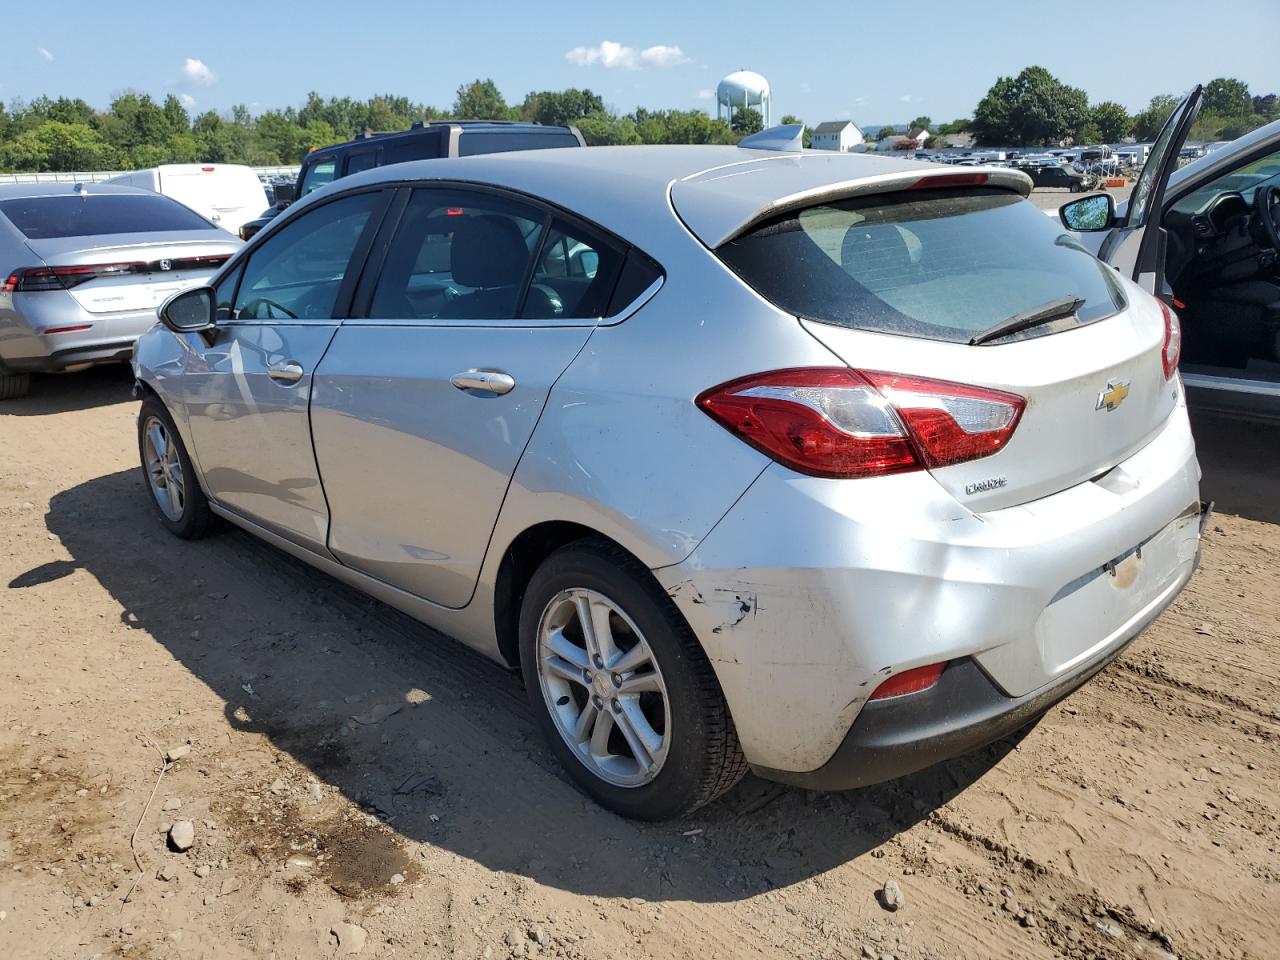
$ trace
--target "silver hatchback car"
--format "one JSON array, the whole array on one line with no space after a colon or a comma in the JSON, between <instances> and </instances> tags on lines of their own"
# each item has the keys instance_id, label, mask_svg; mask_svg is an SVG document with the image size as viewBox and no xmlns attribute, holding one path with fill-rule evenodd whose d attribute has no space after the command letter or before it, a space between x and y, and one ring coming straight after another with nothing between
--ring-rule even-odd
<instances>
[{"instance_id":1,"label":"silver hatchback car","mask_svg":"<svg viewBox=\"0 0 1280 960\"><path fill-rule=\"evenodd\" d=\"M1136 284L1104 266L1027 202L1028 178L1012 169L966 170L883 157L720 147L629 147L547 151L390 165L340 181L295 205L202 288L174 297L135 351L141 459L161 522L180 537L202 537L223 518L521 671L552 750L586 793L624 816L659 819L686 813L729 789L749 767L769 779L836 790L893 778L978 747L1029 723L1109 663L1187 584L1199 555L1199 475L1178 369L1178 319Z\"/></svg>"},{"instance_id":2,"label":"silver hatchback car","mask_svg":"<svg viewBox=\"0 0 1280 960\"><path fill-rule=\"evenodd\" d=\"M145 190L119 186L50 183L0 185L0 400L22 396L28 389L30 372L67 372L99 363L128 361L135 339L154 324L155 309L174 292L206 283L242 244L214 224L174 200Z\"/></svg>"}]
</instances>

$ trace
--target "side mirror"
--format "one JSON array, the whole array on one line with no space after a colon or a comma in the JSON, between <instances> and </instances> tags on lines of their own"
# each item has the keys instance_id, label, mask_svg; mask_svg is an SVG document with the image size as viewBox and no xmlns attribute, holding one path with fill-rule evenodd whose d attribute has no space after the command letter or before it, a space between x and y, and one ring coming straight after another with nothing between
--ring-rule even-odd
<instances>
[{"instance_id":1,"label":"side mirror","mask_svg":"<svg viewBox=\"0 0 1280 960\"><path fill-rule=\"evenodd\" d=\"M206 331L215 328L215 301L214 292L211 287L199 287L180 292L171 296L159 309L159 318L164 325L176 333L188 333Z\"/></svg>"},{"instance_id":2,"label":"side mirror","mask_svg":"<svg viewBox=\"0 0 1280 960\"><path fill-rule=\"evenodd\" d=\"M1078 232L1094 232L1110 229L1115 224L1115 207L1114 198L1108 193L1092 195L1066 203L1059 208L1059 217L1063 224L1070 230Z\"/></svg>"}]
</instances>

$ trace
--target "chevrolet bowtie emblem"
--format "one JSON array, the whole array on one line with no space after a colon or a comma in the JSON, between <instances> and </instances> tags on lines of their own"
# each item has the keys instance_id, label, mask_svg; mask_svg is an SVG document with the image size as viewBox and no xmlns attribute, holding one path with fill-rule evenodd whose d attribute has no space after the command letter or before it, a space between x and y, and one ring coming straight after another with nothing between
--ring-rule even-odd
<instances>
[{"instance_id":1,"label":"chevrolet bowtie emblem","mask_svg":"<svg viewBox=\"0 0 1280 960\"><path fill-rule=\"evenodd\" d=\"M1099 410L1114 411L1126 399L1130 392L1130 380L1112 380L1107 383L1106 389L1099 394L1094 409Z\"/></svg>"}]
</instances>

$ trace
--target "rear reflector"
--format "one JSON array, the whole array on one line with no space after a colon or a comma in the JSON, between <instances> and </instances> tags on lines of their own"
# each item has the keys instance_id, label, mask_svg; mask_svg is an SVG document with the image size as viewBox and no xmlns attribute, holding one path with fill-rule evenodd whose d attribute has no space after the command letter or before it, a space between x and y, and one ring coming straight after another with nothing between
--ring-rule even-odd
<instances>
[{"instance_id":1,"label":"rear reflector","mask_svg":"<svg viewBox=\"0 0 1280 960\"><path fill-rule=\"evenodd\" d=\"M885 680L870 696L868 700L881 700L921 692L934 686L938 681L946 665L945 662L910 669L894 675Z\"/></svg>"},{"instance_id":2,"label":"rear reflector","mask_svg":"<svg viewBox=\"0 0 1280 960\"><path fill-rule=\"evenodd\" d=\"M708 390L697 398L697 404L725 428L766 455L800 473L827 478L870 477L945 466L990 455L1001 449L1013 434L1025 404L1022 396L949 382L875 371L817 367L785 369L742 378Z\"/></svg>"},{"instance_id":3,"label":"rear reflector","mask_svg":"<svg viewBox=\"0 0 1280 960\"><path fill-rule=\"evenodd\" d=\"M988 173L958 173L956 174L947 174L924 177L912 184L909 189L937 189L980 186L986 184L988 180Z\"/></svg>"},{"instance_id":4,"label":"rear reflector","mask_svg":"<svg viewBox=\"0 0 1280 960\"><path fill-rule=\"evenodd\" d=\"M218 268L230 258L230 253L144 262L134 262L57 266L27 267L16 269L7 278L0 292L35 292L71 289L83 283L102 278L130 275L142 275L187 270L205 270Z\"/></svg>"},{"instance_id":5,"label":"rear reflector","mask_svg":"<svg viewBox=\"0 0 1280 960\"><path fill-rule=\"evenodd\" d=\"M92 324L81 324L79 325L66 326L60 327L47 328L42 332L47 335L75 332L91 329Z\"/></svg>"}]
</instances>

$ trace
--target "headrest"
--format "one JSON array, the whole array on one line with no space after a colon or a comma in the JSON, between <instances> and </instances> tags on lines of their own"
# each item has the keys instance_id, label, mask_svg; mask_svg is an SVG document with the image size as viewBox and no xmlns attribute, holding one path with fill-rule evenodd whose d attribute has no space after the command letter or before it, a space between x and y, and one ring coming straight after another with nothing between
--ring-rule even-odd
<instances>
[{"instance_id":1,"label":"headrest","mask_svg":"<svg viewBox=\"0 0 1280 960\"><path fill-rule=\"evenodd\" d=\"M529 251L519 229L513 221L501 216L486 214L461 218L455 228L451 250L451 270L454 281L469 287L484 288L518 284L523 277L529 256Z\"/></svg>"}]
</instances>

